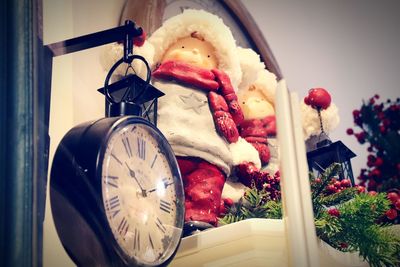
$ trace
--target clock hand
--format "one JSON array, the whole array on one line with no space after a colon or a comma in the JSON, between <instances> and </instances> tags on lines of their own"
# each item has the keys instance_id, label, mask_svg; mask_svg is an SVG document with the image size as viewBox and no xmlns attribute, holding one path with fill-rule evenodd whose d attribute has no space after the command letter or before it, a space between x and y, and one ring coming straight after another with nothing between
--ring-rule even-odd
<instances>
[{"instance_id":1,"label":"clock hand","mask_svg":"<svg viewBox=\"0 0 400 267\"><path fill-rule=\"evenodd\" d=\"M147 196L146 190L144 189L143 188L139 181L138 180L135 174L134 170L131 169L125 161L125 164L127 167L129 171L129 175L133 178L134 178L137 183L139 186L141 190L142 196L145 197Z\"/></svg>"},{"instance_id":2,"label":"clock hand","mask_svg":"<svg viewBox=\"0 0 400 267\"><path fill-rule=\"evenodd\" d=\"M147 193L151 193L157 190L157 186L156 188L154 188L150 190L147 191ZM165 188L169 187L168 186L173 184L175 182L169 182L171 183L164 184Z\"/></svg>"}]
</instances>

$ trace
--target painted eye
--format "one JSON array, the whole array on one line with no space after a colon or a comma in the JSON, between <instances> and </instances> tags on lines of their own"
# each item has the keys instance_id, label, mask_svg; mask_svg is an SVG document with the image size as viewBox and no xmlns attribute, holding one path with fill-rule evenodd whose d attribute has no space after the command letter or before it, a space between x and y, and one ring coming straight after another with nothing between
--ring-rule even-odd
<instances>
[{"instance_id":1,"label":"painted eye","mask_svg":"<svg viewBox=\"0 0 400 267\"><path fill-rule=\"evenodd\" d=\"M182 46L182 49L186 47Z\"/></svg>"},{"instance_id":2,"label":"painted eye","mask_svg":"<svg viewBox=\"0 0 400 267\"><path fill-rule=\"evenodd\" d=\"M244 100L242 103L243 104L245 104Z\"/></svg>"},{"instance_id":3,"label":"painted eye","mask_svg":"<svg viewBox=\"0 0 400 267\"><path fill-rule=\"evenodd\" d=\"M210 55L207 55L208 58L210 58Z\"/></svg>"}]
</instances>

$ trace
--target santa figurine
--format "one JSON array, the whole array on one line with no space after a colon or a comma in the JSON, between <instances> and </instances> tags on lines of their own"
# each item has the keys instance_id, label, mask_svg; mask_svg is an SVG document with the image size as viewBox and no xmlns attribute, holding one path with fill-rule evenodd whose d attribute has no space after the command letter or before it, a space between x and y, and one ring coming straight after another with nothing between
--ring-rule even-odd
<instances>
[{"instance_id":1,"label":"santa figurine","mask_svg":"<svg viewBox=\"0 0 400 267\"><path fill-rule=\"evenodd\" d=\"M152 84L166 95L158 99L157 126L165 136L172 147L177 158L184 184L185 194L185 222L189 224L199 222L215 226L218 222L218 217L224 208L222 194L224 189L224 196L238 199L241 195L234 196L233 192L243 192L237 189L238 181L228 179L238 168L243 177L241 187L249 184L256 174L261 174L261 161L267 163L268 146L258 145L256 136L248 141L240 136L241 126L244 121L244 115L237 96L238 87L245 90L259 79L259 75L270 74L260 62L259 57L255 58L256 63L264 71L251 74L245 65L254 66L253 62L246 62L246 57L242 57L244 49L238 48L230 30L219 17L202 10L190 10L190 9L165 21L163 25L148 38L142 47L136 49L135 52L144 56L153 69ZM276 78L272 73L272 85L268 87L275 90ZM136 66L137 73L141 73L140 66ZM113 59L120 58L117 52ZM225 186L227 181L230 186Z\"/></svg>"}]
</instances>

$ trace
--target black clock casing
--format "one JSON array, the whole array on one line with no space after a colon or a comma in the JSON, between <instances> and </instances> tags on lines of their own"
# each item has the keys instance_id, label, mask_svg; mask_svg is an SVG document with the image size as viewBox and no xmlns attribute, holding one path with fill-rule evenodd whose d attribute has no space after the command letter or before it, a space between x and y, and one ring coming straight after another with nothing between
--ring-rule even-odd
<instances>
[{"instance_id":1,"label":"black clock casing","mask_svg":"<svg viewBox=\"0 0 400 267\"><path fill-rule=\"evenodd\" d=\"M165 266L171 261L176 252L180 242L184 218L184 194L182 182L177 162L169 144L159 130L146 120L135 116L125 116L123 117L103 118L96 121L80 124L69 131L62 140L54 156L51 173L50 184L50 198L52 211L56 229L65 249L74 262L79 266ZM173 245L173 252L169 257L155 265L141 262L125 253L116 240L111 229L103 203L102 184L102 167L104 154L113 133L123 127L135 124L145 126L156 136L159 150L168 163L171 171L173 181L172 185L176 193L176 200L173 207L176 215L175 227L179 230L173 233L179 236L179 241Z\"/></svg>"}]
</instances>

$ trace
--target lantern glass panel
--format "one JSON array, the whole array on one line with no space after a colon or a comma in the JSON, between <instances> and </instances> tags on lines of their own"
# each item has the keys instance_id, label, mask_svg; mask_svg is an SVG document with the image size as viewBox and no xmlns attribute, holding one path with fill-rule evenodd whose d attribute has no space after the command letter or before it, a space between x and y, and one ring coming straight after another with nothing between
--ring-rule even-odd
<instances>
[{"instance_id":1,"label":"lantern glass panel","mask_svg":"<svg viewBox=\"0 0 400 267\"><path fill-rule=\"evenodd\" d=\"M350 159L356 156L353 152L340 141L335 141L337 142L327 144L318 148L307 153L307 157L309 168L309 170L318 176L322 172L333 163L339 163L341 167L341 171L339 173L339 180L346 179L350 179L354 186L354 179L352 171Z\"/></svg>"}]
</instances>

